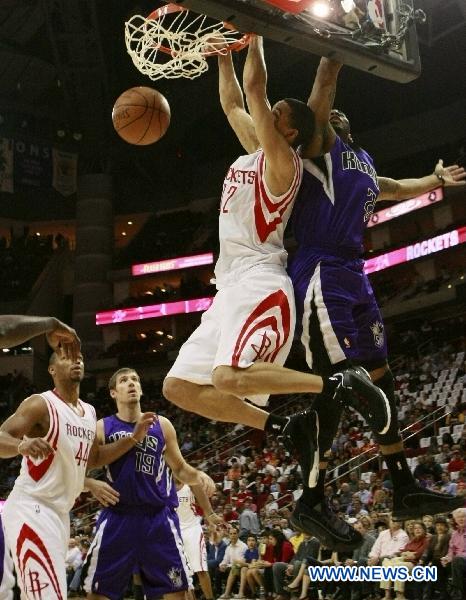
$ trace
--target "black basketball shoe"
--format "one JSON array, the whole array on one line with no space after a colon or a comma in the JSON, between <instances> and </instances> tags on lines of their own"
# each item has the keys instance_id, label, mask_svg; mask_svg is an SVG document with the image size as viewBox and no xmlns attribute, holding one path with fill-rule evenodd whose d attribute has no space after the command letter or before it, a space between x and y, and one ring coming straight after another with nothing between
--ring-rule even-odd
<instances>
[{"instance_id":1,"label":"black basketball shoe","mask_svg":"<svg viewBox=\"0 0 466 600\"><path fill-rule=\"evenodd\" d=\"M299 498L294 511L290 518L290 522L293 527L308 534L316 537L325 547L334 551L344 552L353 550L358 547L363 543L363 536L344 520L339 517L331 509L323 498L321 503L311 508Z\"/></svg>"},{"instance_id":2,"label":"black basketball shoe","mask_svg":"<svg viewBox=\"0 0 466 600\"><path fill-rule=\"evenodd\" d=\"M440 493L429 490L422 487L417 483L413 483L393 490L393 517L396 519L410 519L419 518L426 514L433 515L440 513L448 513L458 508L464 507L465 503L465 498Z\"/></svg>"},{"instance_id":3,"label":"black basketball shoe","mask_svg":"<svg viewBox=\"0 0 466 600\"><path fill-rule=\"evenodd\" d=\"M381 435L387 432L391 423L391 410L389 402L383 390L373 384L367 371L361 367L359 366L349 368L332 376L341 380L336 389L334 397L339 400L342 404L354 408L367 422L373 431Z\"/></svg>"},{"instance_id":4,"label":"black basketball shoe","mask_svg":"<svg viewBox=\"0 0 466 600\"><path fill-rule=\"evenodd\" d=\"M315 487L319 474L319 450L318 441L319 427L317 413L313 410L309 409L287 417L288 421L282 431L283 441L289 452L296 456L302 469L302 476L305 483L308 487Z\"/></svg>"}]
</instances>

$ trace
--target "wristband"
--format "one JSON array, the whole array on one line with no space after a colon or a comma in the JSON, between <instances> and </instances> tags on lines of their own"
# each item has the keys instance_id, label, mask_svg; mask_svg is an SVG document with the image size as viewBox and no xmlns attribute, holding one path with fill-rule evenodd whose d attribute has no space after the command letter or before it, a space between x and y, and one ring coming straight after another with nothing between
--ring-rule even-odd
<instances>
[{"instance_id":1,"label":"wristband","mask_svg":"<svg viewBox=\"0 0 466 600\"><path fill-rule=\"evenodd\" d=\"M25 440L20 440L17 446L17 453L20 454L21 454L20 449L19 451L20 446L23 442Z\"/></svg>"},{"instance_id":2,"label":"wristband","mask_svg":"<svg viewBox=\"0 0 466 600\"><path fill-rule=\"evenodd\" d=\"M446 185L445 184L445 180L443 175L436 173L434 173L439 181L441 182L442 186Z\"/></svg>"}]
</instances>

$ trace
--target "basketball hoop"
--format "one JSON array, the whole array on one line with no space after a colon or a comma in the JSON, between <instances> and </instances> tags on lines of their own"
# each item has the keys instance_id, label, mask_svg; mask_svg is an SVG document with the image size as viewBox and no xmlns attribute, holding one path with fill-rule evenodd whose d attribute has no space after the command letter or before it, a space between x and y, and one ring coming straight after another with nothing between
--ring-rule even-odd
<instances>
[{"instance_id":1,"label":"basketball hoop","mask_svg":"<svg viewBox=\"0 0 466 600\"><path fill-rule=\"evenodd\" d=\"M125 23L125 39L126 47L137 69L152 80L163 78L185 78L194 79L208 70L207 57L243 49L249 43L249 36L241 34L228 23L215 21L205 15L196 14L183 7L173 4L167 4L151 13L147 18L137 14Z\"/></svg>"}]
</instances>

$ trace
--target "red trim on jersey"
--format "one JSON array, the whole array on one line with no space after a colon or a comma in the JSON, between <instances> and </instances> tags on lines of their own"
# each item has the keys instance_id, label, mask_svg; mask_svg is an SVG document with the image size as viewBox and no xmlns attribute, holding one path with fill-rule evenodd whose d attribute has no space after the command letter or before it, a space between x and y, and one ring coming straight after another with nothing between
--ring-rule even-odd
<instances>
[{"instance_id":1,"label":"red trim on jersey","mask_svg":"<svg viewBox=\"0 0 466 600\"><path fill-rule=\"evenodd\" d=\"M29 474L33 480L37 482L42 478L49 468L56 454L53 452L46 457L41 463L37 464L33 463L29 456L26 457L26 463ZM45 399L49 410L49 415L51 422L48 435L47 435L46 439L51 445L56 452L59 432L59 423L58 412L55 406L49 400Z\"/></svg>"},{"instance_id":2,"label":"red trim on jersey","mask_svg":"<svg viewBox=\"0 0 466 600\"><path fill-rule=\"evenodd\" d=\"M49 554L43 542L39 536L30 526L25 523L22 527L19 534L16 547L16 551L21 578L26 591L25 571L26 565L29 559L34 559L45 571L56 594L58 600L63 600L57 575L56 575L53 563ZM39 551L39 555L32 548L28 548L21 559L21 551L24 545L28 540ZM36 593L33 590L34 598Z\"/></svg>"},{"instance_id":3,"label":"red trim on jersey","mask_svg":"<svg viewBox=\"0 0 466 600\"><path fill-rule=\"evenodd\" d=\"M277 354L286 342L289 336L291 317L290 308L287 296L282 290L277 290L264 299L260 303L253 311L246 320L237 339L232 357L232 366L238 367L241 355L246 345L258 329L262 329L271 328L276 335L276 342L275 349L268 354L261 357L262 362L273 362ZM281 328L275 315L267 315L265 314L274 308L279 308L281 317ZM283 332L283 340L281 340L281 329ZM252 326L255 321L257 322Z\"/></svg>"},{"instance_id":4,"label":"red trim on jersey","mask_svg":"<svg viewBox=\"0 0 466 600\"><path fill-rule=\"evenodd\" d=\"M266 241L267 237L281 224L283 214L295 197L302 178L302 170L300 162L295 152L293 152L293 159L295 166L295 175L289 190L278 202L274 202L267 191L264 181L264 175L265 155L262 151L258 160L257 176L255 179L255 198L254 211L256 228L259 238L262 243ZM278 214L272 221L268 221L266 211L269 217L278 212Z\"/></svg>"}]
</instances>

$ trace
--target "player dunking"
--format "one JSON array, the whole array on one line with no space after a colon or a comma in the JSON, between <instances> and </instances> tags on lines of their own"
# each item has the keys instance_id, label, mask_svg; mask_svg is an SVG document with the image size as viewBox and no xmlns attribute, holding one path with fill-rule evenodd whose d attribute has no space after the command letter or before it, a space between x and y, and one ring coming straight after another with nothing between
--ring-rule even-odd
<instances>
[{"instance_id":1,"label":"player dunking","mask_svg":"<svg viewBox=\"0 0 466 600\"><path fill-rule=\"evenodd\" d=\"M400 519L417 518L423 515L450 511L464 503L461 499L436 493L421 487L415 481L407 464L398 425L393 378L387 362L387 348L382 319L368 277L364 274L362 256L364 230L378 200L401 200L424 193L441 185L461 185L466 173L456 165L444 167L441 161L436 165L434 173L420 179L396 180L377 176L372 158L352 141L348 119L344 114L332 109L338 73L342 65L322 58L308 103L316 115L316 129L310 144L302 148L304 163L303 182L294 208L293 223L298 249L288 269L294 285L299 321L302 325L302 338L309 365L315 372L323 375L338 371L353 363L361 364L369 371L373 380L385 393L390 404L391 424L385 432L373 431L388 467L394 486L393 516ZM305 489L293 517L293 522L321 539L326 546L336 549L357 543L360 536L345 522L329 511L324 501L324 484L326 461L321 460L318 484L314 489ZM320 424L319 443L322 458L330 448L340 420L341 410L329 410L325 394L318 397L313 406L317 412Z\"/></svg>"},{"instance_id":2,"label":"player dunking","mask_svg":"<svg viewBox=\"0 0 466 600\"><path fill-rule=\"evenodd\" d=\"M81 353L75 360L67 359L63 351L58 350L50 357L49 370L55 386L54 390L34 395L23 401L16 411L0 428L0 456L7 459L21 454L23 458L20 474L4 507L3 520L6 541L12 553L23 599L60 600L66 598L66 582L65 559L70 532L69 525L69 513L77 496L82 492L86 468L110 463L143 439L154 417L153 413L143 414L132 436L118 441L104 449L95 442L96 421L94 407L79 400L80 383L84 375L84 365Z\"/></svg>"},{"instance_id":3,"label":"player dunking","mask_svg":"<svg viewBox=\"0 0 466 600\"><path fill-rule=\"evenodd\" d=\"M204 514L205 521L210 525L214 525L224 520L214 513L208 497L203 489L198 486L190 486L176 480L177 495L179 505L177 511L180 523L181 534L191 574L196 574L204 596L206 600L213 600L214 596L207 561L207 550L200 518L196 511L195 503L198 503Z\"/></svg>"},{"instance_id":4,"label":"player dunking","mask_svg":"<svg viewBox=\"0 0 466 600\"><path fill-rule=\"evenodd\" d=\"M180 480L191 485L196 485L211 494L216 488L210 477L188 465L183 458L179 449L174 428L168 419L159 415L151 425L144 440L111 465L106 468L107 481L119 494L119 502L102 510L96 525L96 534L87 556L84 571L84 586L90 600L119 600L123 595L133 572L137 569L140 575L146 598L150 600L163 596L172 600L184 598L184 592L188 589L189 573L183 550L178 517L175 509L178 503L172 472ZM109 381L110 394L116 403L118 413L98 421L97 427L97 440L103 449L116 440L130 438L134 435L135 424L141 417L140 399L142 394L141 384L137 372L129 368L122 368L113 374Z\"/></svg>"},{"instance_id":5,"label":"player dunking","mask_svg":"<svg viewBox=\"0 0 466 600\"><path fill-rule=\"evenodd\" d=\"M283 436L285 441L298 456L306 483L316 482L318 466L316 436L318 425L313 410L285 418L270 414L260 408L266 404L269 394L324 391L333 398L328 403L340 404L334 397L337 387L354 388L369 402L364 413L375 428L384 430L390 417L383 405L383 394L364 376L350 369L340 378L315 376L282 367L291 346L295 323L295 308L292 288L285 269L287 255L283 245L283 235L302 178L302 164L295 148L309 140L314 126L313 114L303 103L293 99L280 100L271 108L266 95L266 72L261 38L252 36L244 69L243 82L250 114L246 113L241 89L236 78L230 53L219 56L219 83L221 104L230 124L249 154L241 157L230 167L224 182L219 221L220 254L215 269L218 292L212 305L202 318L201 324L183 346L164 383L164 396L180 407L216 420L243 424ZM350 398L353 406L360 406L357 394ZM246 397L256 405L245 402Z\"/></svg>"}]
</instances>

